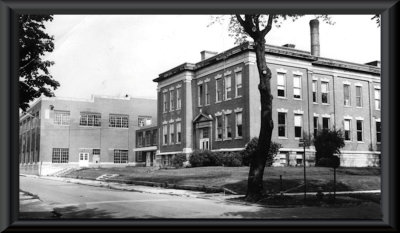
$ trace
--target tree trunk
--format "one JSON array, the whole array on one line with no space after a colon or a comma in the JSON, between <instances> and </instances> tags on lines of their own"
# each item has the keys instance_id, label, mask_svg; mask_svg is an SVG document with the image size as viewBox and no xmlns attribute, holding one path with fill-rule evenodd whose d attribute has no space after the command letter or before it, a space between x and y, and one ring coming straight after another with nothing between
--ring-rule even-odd
<instances>
[{"instance_id":1,"label":"tree trunk","mask_svg":"<svg viewBox=\"0 0 400 233\"><path fill-rule=\"evenodd\" d=\"M270 147L273 128L274 127L272 117L272 99L270 82L271 76L271 72L266 63L265 52L265 39L263 36L254 40L255 45L256 58L260 81L258 88L259 88L261 103L261 125L258 143L255 154L251 158L249 175L248 180L248 187L246 196L246 200L251 201L257 201L262 197L264 189L263 186L263 176L267 158L267 155Z\"/></svg>"}]
</instances>

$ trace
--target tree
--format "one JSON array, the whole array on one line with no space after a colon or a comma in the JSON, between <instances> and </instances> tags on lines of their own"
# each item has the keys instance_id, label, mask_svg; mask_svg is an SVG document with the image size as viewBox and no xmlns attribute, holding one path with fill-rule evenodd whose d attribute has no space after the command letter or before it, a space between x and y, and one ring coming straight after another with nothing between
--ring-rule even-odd
<instances>
[{"instance_id":1,"label":"tree","mask_svg":"<svg viewBox=\"0 0 400 233\"><path fill-rule=\"evenodd\" d=\"M59 87L59 83L55 80L53 78L48 69L54 62L46 60L42 60L42 56L48 52L52 52L54 48L53 37L48 35L45 31L45 27L44 23L53 20L52 15L25 15L21 14L18 19L19 27L19 54L20 58L19 63L19 98L20 96L19 105L20 109L24 111L29 107L29 103L43 94L44 95L50 97L54 96L52 89Z\"/></svg>"},{"instance_id":2,"label":"tree","mask_svg":"<svg viewBox=\"0 0 400 233\"><path fill-rule=\"evenodd\" d=\"M315 135L313 141L316 151L316 166L337 167L340 165L340 161L336 155L341 154L340 149L345 146L343 134L342 130L330 129L323 129L318 131L316 137Z\"/></svg>"},{"instance_id":3,"label":"tree","mask_svg":"<svg viewBox=\"0 0 400 233\"><path fill-rule=\"evenodd\" d=\"M255 152L258 144L258 138L254 137L246 144L245 149L241 152L242 154L243 162L242 160L243 165L247 166L251 165L250 164L251 159ZM272 141L269 150L267 157L266 164L266 166L271 166L275 157L278 153L280 148L281 148L281 144Z\"/></svg>"},{"instance_id":4,"label":"tree","mask_svg":"<svg viewBox=\"0 0 400 233\"><path fill-rule=\"evenodd\" d=\"M263 186L263 176L268 154L271 144L271 138L274 125L272 117L272 103L273 97L271 93L271 86L270 82L271 76L271 71L268 67L266 61L265 45L266 43L265 36L271 31L273 24L279 27L283 21L290 19L294 21L303 15L273 15L253 14L239 15L238 14L230 16L229 27L230 35L235 38L235 43L237 44L241 43L250 38L254 41L254 48L256 55L256 60L259 77L259 83L258 88L260 93L261 111L261 123L259 137L259 142L257 145L256 151L251 159L248 180L248 186L246 196L246 201L254 201L258 200L262 197L264 189ZM317 16L325 21L325 22L332 23L330 19L327 15ZM216 17L212 22L217 22L222 20L222 17Z\"/></svg>"}]
</instances>

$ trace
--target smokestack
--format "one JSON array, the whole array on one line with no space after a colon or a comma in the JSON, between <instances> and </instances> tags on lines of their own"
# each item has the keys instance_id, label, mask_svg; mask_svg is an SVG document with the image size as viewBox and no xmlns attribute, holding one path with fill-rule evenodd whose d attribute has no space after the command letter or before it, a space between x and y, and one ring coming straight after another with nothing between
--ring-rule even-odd
<instances>
[{"instance_id":1,"label":"smokestack","mask_svg":"<svg viewBox=\"0 0 400 233\"><path fill-rule=\"evenodd\" d=\"M311 55L320 57L320 50L319 31L319 23L318 19L312 19L314 20L310 20L309 24L310 24L311 43Z\"/></svg>"}]
</instances>

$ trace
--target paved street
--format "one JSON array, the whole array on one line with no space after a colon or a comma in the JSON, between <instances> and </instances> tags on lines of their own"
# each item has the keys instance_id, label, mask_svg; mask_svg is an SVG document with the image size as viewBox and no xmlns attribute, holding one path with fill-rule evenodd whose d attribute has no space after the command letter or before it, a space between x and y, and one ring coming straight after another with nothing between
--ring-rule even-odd
<instances>
[{"instance_id":1,"label":"paved street","mask_svg":"<svg viewBox=\"0 0 400 233\"><path fill-rule=\"evenodd\" d=\"M20 176L20 189L38 196L43 203L55 209L57 213L61 213L61 218L264 218L268 219L281 218L292 218L296 219L307 218L348 218L371 219L380 219L380 213L379 205L369 204L360 207L336 208L303 207L299 208L267 208L256 205L245 205L238 203L229 202L216 198L199 198L188 196L117 190L104 187L98 187L78 184L62 181ZM21 212L28 211L35 211L29 209L24 201L21 198Z\"/></svg>"}]
</instances>

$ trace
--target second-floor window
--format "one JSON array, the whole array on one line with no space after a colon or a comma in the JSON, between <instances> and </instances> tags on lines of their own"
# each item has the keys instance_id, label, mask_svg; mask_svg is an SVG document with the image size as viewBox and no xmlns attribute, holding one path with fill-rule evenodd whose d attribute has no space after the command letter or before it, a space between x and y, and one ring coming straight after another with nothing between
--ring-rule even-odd
<instances>
[{"instance_id":1,"label":"second-floor window","mask_svg":"<svg viewBox=\"0 0 400 233\"><path fill-rule=\"evenodd\" d=\"M363 140L363 121L361 120L357 120L356 123L357 136L357 140L358 142L362 142Z\"/></svg>"},{"instance_id":2,"label":"second-floor window","mask_svg":"<svg viewBox=\"0 0 400 233\"><path fill-rule=\"evenodd\" d=\"M97 113L81 113L80 118L80 125L83 126L101 126L101 115Z\"/></svg>"},{"instance_id":3,"label":"second-floor window","mask_svg":"<svg viewBox=\"0 0 400 233\"><path fill-rule=\"evenodd\" d=\"M360 86L356 86L356 107L362 107L362 87Z\"/></svg>"},{"instance_id":4,"label":"second-floor window","mask_svg":"<svg viewBox=\"0 0 400 233\"><path fill-rule=\"evenodd\" d=\"M69 125L70 119L70 112L68 111L60 111L56 110L58 111L54 111L54 124L59 125Z\"/></svg>"},{"instance_id":5,"label":"second-floor window","mask_svg":"<svg viewBox=\"0 0 400 233\"><path fill-rule=\"evenodd\" d=\"M176 133L177 137L176 142L179 143L181 142L181 122L177 122L176 125Z\"/></svg>"},{"instance_id":6,"label":"second-floor window","mask_svg":"<svg viewBox=\"0 0 400 233\"><path fill-rule=\"evenodd\" d=\"M223 91L223 87L222 78L220 78L216 80L216 102L220 102L222 101Z\"/></svg>"},{"instance_id":7,"label":"second-floor window","mask_svg":"<svg viewBox=\"0 0 400 233\"><path fill-rule=\"evenodd\" d=\"M225 127L225 139L229 139L232 138L232 132L230 122L229 123L230 114L226 114L224 118L226 119L224 119Z\"/></svg>"},{"instance_id":8,"label":"second-floor window","mask_svg":"<svg viewBox=\"0 0 400 233\"><path fill-rule=\"evenodd\" d=\"M231 80L231 76L226 76L225 79L225 100L230 100L232 97L232 93Z\"/></svg>"},{"instance_id":9,"label":"second-floor window","mask_svg":"<svg viewBox=\"0 0 400 233\"><path fill-rule=\"evenodd\" d=\"M346 84L345 83L343 87L344 97L344 106L349 106L351 105L350 96L350 85Z\"/></svg>"},{"instance_id":10,"label":"second-floor window","mask_svg":"<svg viewBox=\"0 0 400 233\"><path fill-rule=\"evenodd\" d=\"M283 73L278 73L277 76L277 88L278 94L277 92L278 97L286 97L286 75Z\"/></svg>"},{"instance_id":11,"label":"second-floor window","mask_svg":"<svg viewBox=\"0 0 400 233\"><path fill-rule=\"evenodd\" d=\"M222 116L216 116L216 138L219 140L221 140L223 135L222 118Z\"/></svg>"},{"instance_id":12,"label":"second-floor window","mask_svg":"<svg viewBox=\"0 0 400 233\"><path fill-rule=\"evenodd\" d=\"M302 115L295 114L294 119L294 126L295 134L295 138L301 138L302 136Z\"/></svg>"},{"instance_id":13,"label":"second-floor window","mask_svg":"<svg viewBox=\"0 0 400 233\"><path fill-rule=\"evenodd\" d=\"M242 72L237 72L235 73L235 77L236 93L236 97L241 97L243 93L241 92L243 92L242 83Z\"/></svg>"},{"instance_id":14,"label":"second-floor window","mask_svg":"<svg viewBox=\"0 0 400 233\"><path fill-rule=\"evenodd\" d=\"M203 89L203 84L199 84L197 90L198 88L198 96L197 94L198 100L198 106L202 106L203 104L203 97L204 99L203 94L204 96Z\"/></svg>"},{"instance_id":15,"label":"second-floor window","mask_svg":"<svg viewBox=\"0 0 400 233\"><path fill-rule=\"evenodd\" d=\"M301 99L301 76L297 75L296 74L293 78L293 98L296 99Z\"/></svg>"},{"instance_id":16,"label":"second-floor window","mask_svg":"<svg viewBox=\"0 0 400 233\"><path fill-rule=\"evenodd\" d=\"M163 143L165 146L168 142L168 127L165 123L165 125L163 125L163 133L162 131L163 135Z\"/></svg>"},{"instance_id":17,"label":"second-floor window","mask_svg":"<svg viewBox=\"0 0 400 233\"><path fill-rule=\"evenodd\" d=\"M376 124L376 137L377 143L380 143L381 141L381 122L377 121Z\"/></svg>"},{"instance_id":18,"label":"second-floor window","mask_svg":"<svg viewBox=\"0 0 400 233\"><path fill-rule=\"evenodd\" d=\"M174 94L174 90L171 90L170 93L170 111L173 111L175 108L175 103Z\"/></svg>"},{"instance_id":19,"label":"second-floor window","mask_svg":"<svg viewBox=\"0 0 400 233\"><path fill-rule=\"evenodd\" d=\"M329 89L329 83L327 82L321 82L321 102L327 104L329 103L329 95L328 97Z\"/></svg>"},{"instance_id":20,"label":"second-floor window","mask_svg":"<svg viewBox=\"0 0 400 233\"><path fill-rule=\"evenodd\" d=\"M177 88L176 91L176 97L177 103L176 108L177 110L181 109L181 88Z\"/></svg>"},{"instance_id":21,"label":"second-floor window","mask_svg":"<svg viewBox=\"0 0 400 233\"><path fill-rule=\"evenodd\" d=\"M163 94L163 112L167 112L168 110L168 103L167 94L165 91Z\"/></svg>"},{"instance_id":22,"label":"second-floor window","mask_svg":"<svg viewBox=\"0 0 400 233\"><path fill-rule=\"evenodd\" d=\"M140 127L147 126L152 124L152 118L149 116L139 116L138 119L138 126Z\"/></svg>"},{"instance_id":23,"label":"second-floor window","mask_svg":"<svg viewBox=\"0 0 400 233\"><path fill-rule=\"evenodd\" d=\"M137 135L137 145L140 146L138 147L143 146L143 139L142 141L143 136L143 132L139 132Z\"/></svg>"},{"instance_id":24,"label":"second-floor window","mask_svg":"<svg viewBox=\"0 0 400 233\"><path fill-rule=\"evenodd\" d=\"M330 118L328 117L323 117L322 120L322 125L323 129L329 129L330 127Z\"/></svg>"},{"instance_id":25,"label":"second-floor window","mask_svg":"<svg viewBox=\"0 0 400 233\"><path fill-rule=\"evenodd\" d=\"M129 126L129 119L128 115L124 115L110 114L109 119L109 127L118 128L128 128Z\"/></svg>"},{"instance_id":26,"label":"second-floor window","mask_svg":"<svg viewBox=\"0 0 400 233\"><path fill-rule=\"evenodd\" d=\"M242 112L238 112L237 114L236 112L236 137L239 138L243 136L243 132L242 117Z\"/></svg>"},{"instance_id":27,"label":"second-floor window","mask_svg":"<svg viewBox=\"0 0 400 233\"><path fill-rule=\"evenodd\" d=\"M204 83L205 93L205 105L209 105L210 103L210 96L209 83L207 82Z\"/></svg>"},{"instance_id":28,"label":"second-floor window","mask_svg":"<svg viewBox=\"0 0 400 233\"><path fill-rule=\"evenodd\" d=\"M175 139L174 126L174 124L170 124L169 126L170 138L169 137L170 141L170 144L173 144Z\"/></svg>"},{"instance_id":29,"label":"second-floor window","mask_svg":"<svg viewBox=\"0 0 400 233\"><path fill-rule=\"evenodd\" d=\"M375 105L375 110L380 110L381 108L381 93L380 89L375 89L374 93Z\"/></svg>"},{"instance_id":30,"label":"second-floor window","mask_svg":"<svg viewBox=\"0 0 400 233\"><path fill-rule=\"evenodd\" d=\"M316 137L318 132L318 117L313 117L313 124L314 130L313 131L314 133L314 137Z\"/></svg>"},{"instance_id":31,"label":"second-floor window","mask_svg":"<svg viewBox=\"0 0 400 233\"><path fill-rule=\"evenodd\" d=\"M312 83L312 95L313 103L317 103L318 102L317 99L317 94L318 96L317 91L317 80L313 80Z\"/></svg>"},{"instance_id":32,"label":"second-floor window","mask_svg":"<svg viewBox=\"0 0 400 233\"><path fill-rule=\"evenodd\" d=\"M282 112L278 112L278 137L287 137L286 134L286 113Z\"/></svg>"},{"instance_id":33,"label":"second-floor window","mask_svg":"<svg viewBox=\"0 0 400 233\"><path fill-rule=\"evenodd\" d=\"M351 139L351 120L347 119L345 120L344 121L344 138L346 141L350 141Z\"/></svg>"}]
</instances>

